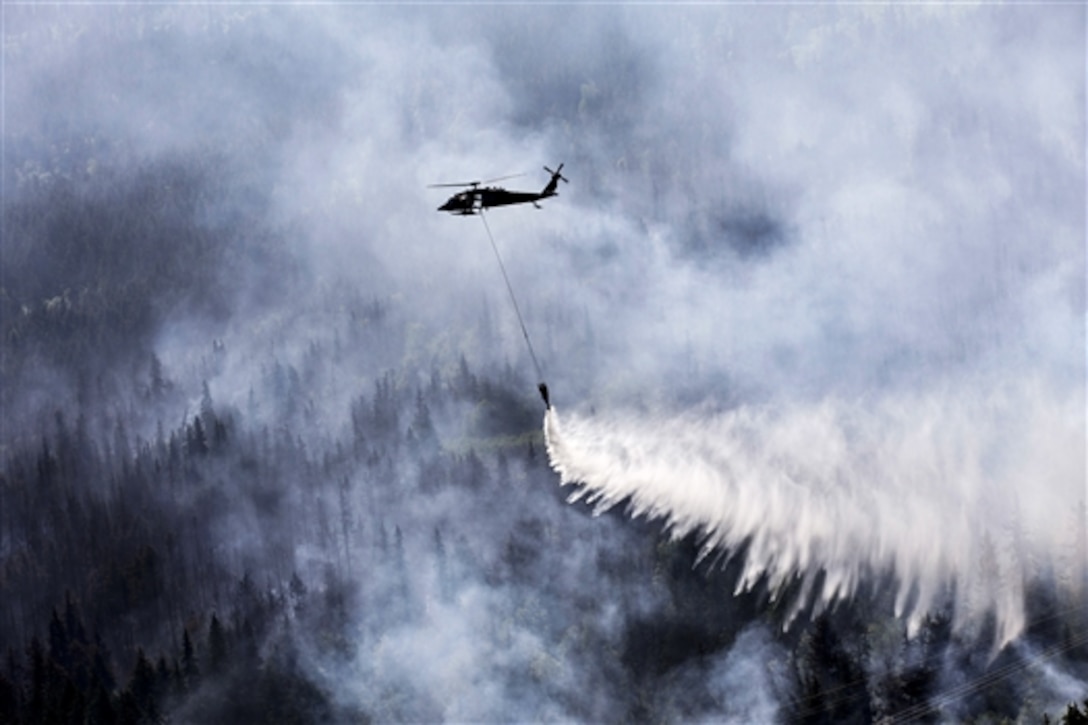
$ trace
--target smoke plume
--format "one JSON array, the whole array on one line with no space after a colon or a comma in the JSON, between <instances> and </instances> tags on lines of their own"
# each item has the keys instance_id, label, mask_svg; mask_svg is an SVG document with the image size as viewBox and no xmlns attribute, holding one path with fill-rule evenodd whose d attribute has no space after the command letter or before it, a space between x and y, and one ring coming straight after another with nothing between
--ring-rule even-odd
<instances>
[{"instance_id":1,"label":"smoke plume","mask_svg":"<svg viewBox=\"0 0 1088 725\"><path fill-rule=\"evenodd\" d=\"M920 706L986 670L991 640L1016 664L1066 645L1067 616L1037 638L1038 585L1055 592L1061 613L1085 608L1084 6L493 4L5 4L4 18L0 408L0 571L0 630L16 650L68 591L114 616L117 591L156 561L163 587L137 624L114 622L117 666L127 671L137 645L170 655L181 629L214 612L233 630L264 601L290 602L264 636L249 636L261 672L309 682L315 722L344 711L388 721L689 721L701 718L866 720ZM932 709L953 720L990 712L1028 718L1086 692L1082 634L1047 675L979 702ZM176 722L249 721L288 689L272 676L261 689L240 674L211 677L171 714ZM571 182L541 205L495 210L486 223L434 211L453 190L428 185L525 174L499 183L513 190L539 190L558 163ZM486 235L492 231L554 402L544 424L552 471L541 453L535 368ZM950 611L961 640L925 617ZM58 470L75 498L38 483ZM591 506L566 506L557 478ZM819 693L837 693L844 707L819 710Z\"/></svg>"}]
</instances>

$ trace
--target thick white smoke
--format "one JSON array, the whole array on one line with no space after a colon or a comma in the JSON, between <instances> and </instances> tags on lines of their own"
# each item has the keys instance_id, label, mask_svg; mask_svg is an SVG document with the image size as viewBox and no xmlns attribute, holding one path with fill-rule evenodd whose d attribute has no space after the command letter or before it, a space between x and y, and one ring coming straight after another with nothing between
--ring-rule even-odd
<instances>
[{"instance_id":1,"label":"thick white smoke","mask_svg":"<svg viewBox=\"0 0 1088 725\"><path fill-rule=\"evenodd\" d=\"M998 646L1013 640L1026 627L1025 590L1034 580L1054 578L1079 597L1086 566L1077 545L1082 525L1070 504L1082 501L1085 452L1083 391L1072 399L1035 382L994 387L895 395L856 401L829 399L822 403L741 407L721 413L662 417L650 415L561 416L553 409L546 414L545 433L551 462L563 483L578 486L570 500L588 499L600 512L627 501L631 515L662 519L675 538L695 532L705 539L704 553L746 551L738 591L764 583L774 597L792 585L785 624L809 607L816 612L854 594L865 580L891 573L896 583L896 610L915 632L926 614L951 602L955 627L974 632L989 614L994 616Z\"/></svg>"}]
</instances>

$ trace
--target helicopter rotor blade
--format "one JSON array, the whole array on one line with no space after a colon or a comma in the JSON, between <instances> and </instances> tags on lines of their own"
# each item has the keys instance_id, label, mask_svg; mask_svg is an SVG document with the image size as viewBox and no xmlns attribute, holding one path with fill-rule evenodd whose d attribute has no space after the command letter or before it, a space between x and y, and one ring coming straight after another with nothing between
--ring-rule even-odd
<instances>
[{"instance_id":1,"label":"helicopter rotor blade","mask_svg":"<svg viewBox=\"0 0 1088 725\"><path fill-rule=\"evenodd\" d=\"M474 181L472 182L465 182L445 183L431 184L427 188L461 187L474 187L478 186L482 183L486 183L487 182Z\"/></svg>"},{"instance_id":2,"label":"helicopter rotor blade","mask_svg":"<svg viewBox=\"0 0 1088 725\"><path fill-rule=\"evenodd\" d=\"M523 172L523 173L512 174L485 180L485 181L479 183L487 184L520 177L527 175Z\"/></svg>"},{"instance_id":3,"label":"helicopter rotor blade","mask_svg":"<svg viewBox=\"0 0 1088 725\"><path fill-rule=\"evenodd\" d=\"M449 183L429 184L427 188L454 187L478 187L483 184L488 184L519 177L527 175L523 173L514 174L502 176L484 180L476 180L471 182Z\"/></svg>"}]
</instances>

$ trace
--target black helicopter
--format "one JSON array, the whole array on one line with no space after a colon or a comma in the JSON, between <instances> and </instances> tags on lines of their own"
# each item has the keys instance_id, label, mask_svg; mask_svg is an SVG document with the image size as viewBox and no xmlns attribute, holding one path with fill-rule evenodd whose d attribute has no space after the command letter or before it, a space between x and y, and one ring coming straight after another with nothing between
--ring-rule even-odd
<instances>
[{"instance_id":1,"label":"black helicopter","mask_svg":"<svg viewBox=\"0 0 1088 725\"><path fill-rule=\"evenodd\" d=\"M509 176L483 181L459 183L435 184L429 188L448 187L471 187L450 197L438 210L458 215L473 215L492 207L526 203L531 203L538 208L540 200L558 195L556 188L559 180L569 182L560 173L563 167L562 162L555 171L547 167L542 168L552 176L541 192L526 192L512 191L499 187L482 185L513 177Z\"/></svg>"}]
</instances>

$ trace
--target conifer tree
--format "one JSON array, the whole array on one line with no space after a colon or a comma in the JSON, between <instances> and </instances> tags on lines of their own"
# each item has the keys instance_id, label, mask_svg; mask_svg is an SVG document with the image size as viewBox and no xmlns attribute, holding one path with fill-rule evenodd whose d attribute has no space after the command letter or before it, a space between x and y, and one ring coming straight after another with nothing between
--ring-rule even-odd
<instances>
[{"instance_id":1,"label":"conifer tree","mask_svg":"<svg viewBox=\"0 0 1088 725\"><path fill-rule=\"evenodd\" d=\"M107 690L100 684L96 684L92 690L86 709L86 725L116 725L118 719L111 696Z\"/></svg>"},{"instance_id":2,"label":"conifer tree","mask_svg":"<svg viewBox=\"0 0 1088 725\"><path fill-rule=\"evenodd\" d=\"M75 602L69 589L65 596L65 606L64 623L66 632L70 643L84 646L88 643L85 629L82 622L78 607Z\"/></svg>"},{"instance_id":3,"label":"conifer tree","mask_svg":"<svg viewBox=\"0 0 1088 725\"><path fill-rule=\"evenodd\" d=\"M182 651L181 670L184 680L184 684L185 688L190 690L195 689L199 676L199 672L194 649L188 628L184 628L183 632Z\"/></svg>"},{"instance_id":4,"label":"conifer tree","mask_svg":"<svg viewBox=\"0 0 1088 725\"><path fill-rule=\"evenodd\" d=\"M49 655L52 660L63 668L67 670L69 665L68 658L68 650L69 650L67 633L55 607L52 609L49 627Z\"/></svg>"},{"instance_id":5,"label":"conifer tree","mask_svg":"<svg viewBox=\"0 0 1088 725\"><path fill-rule=\"evenodd\" d=\"M127 689L142 719L148 722L154 722L158 719L157 684L156 673L154 667L146 656L142 648L138 648L136 662Z\"/></svg>"},{"instance_id":6,"label":"conifer tree","mask_svg":"<svg viewBox=\"0 0 1088 725\"><path fill-rule=\"evenodd\" d=\"M1088 725L1088 697L1083 702L1083 709L1076 703L1070 703L1067 708L1060 721L1061 725Z\"/></svg>"},{"instance_id":7,"label":"conifer tree","mask_svg":"<svg viewBox=\"0 0 1088 725\"><path fill-rule=\"evenodd\" d=\"M96 631L94 637L93 655L91 662L91 675L92 681L96 682L109 693L116 687L116 682L110 662L110 654L100 634Z\"/></svg>"},{"instance_id":8,"label":"conifer tree","mask_svg":"<svg viewBox=\"0 0 1088 725\"><path fill-rule=\"evenodd\" d=\"M222 674L225 669L228 654L226 636L222 625L217 615L213 614L209 625L208 636L208 672L212 675Z\"/></svg>"},{"instance_id":9,"label":"conifer tree","mask_svg":"<svg viewBox=\"0 0 1088 725\"><path fill-rule=\"evenodd\" d=\"M0 672L0 722L7 723L15 723L19 722L19 717L20 703L16 684L9 679L6 673Z\"/></svg>"},{"instance_id":10,"label":"conifer tree","mask_svg":"<svg viewBox=\"0 0 1088 725\"><path fill-rule=\"evenodd\" d=\"M203 456L207 454L209 450L208 441L204 425L200 416L194 417L192 425L188 429L188 451L191 456Z\"/></svg>"},{"instance_id":11,"label":"conifer tree","mask_svg":"<svg viewBox=\"0 0 1088 725\"><path fill-rule=\"evenodd\" d=\"M47 715L48 692L47 687L47 669L48 665L45 651L39 638L33 636L27 648L27 657L28 663L25 708L25 714L24 719L29 723L45 722Z\"/></svg>"}]
</instances>

